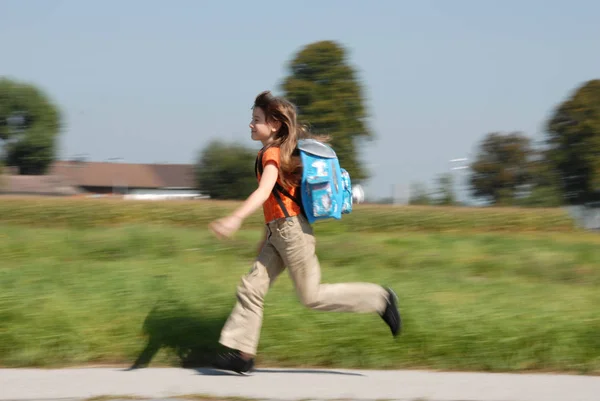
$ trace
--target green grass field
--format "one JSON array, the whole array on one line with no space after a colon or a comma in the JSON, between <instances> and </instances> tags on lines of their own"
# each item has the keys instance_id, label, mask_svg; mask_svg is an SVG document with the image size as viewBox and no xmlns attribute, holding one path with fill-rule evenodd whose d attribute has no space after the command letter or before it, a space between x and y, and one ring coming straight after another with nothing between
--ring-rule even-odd
<instances>
[{"instance_id":1,"label":"green grass field","mask_svg":"<svg viewBox=\"0 0 600 401\"><path fill-rule=\"evenodd\" d=\"M240 203L220 201L171 201L165 202L127 201L104 199L88 199L29 197L2 197L0 201L0 224L40 227L68 227L73 228L112 227L127 224L154 224L205 229L209 222L233 210ZM318 227L321 233L360 232L373 233L407 231L449 232L576 232L573 221L563 209L557 209L430 207L381 205L356 205L352 214L347 215L340 221L320 222ZM259 228L263 224L261 212L257 212L245 222L244 228Z\"/></svg>"},{"instance_id":2,"label":"green grass field","mask_svg":"<svg viewBox=\"0 0 600 401\"><path fill-rule=\"evenodd\" d=\"M258 363L264 366L303 366L371 368L420 368L489 371L553 371L600 374L600 236L562 228L554 230L528 229L473 231L476 225L457 221L455 232L414 226L354 231L329 223L316 228L324 282L367 281L393 286L399 296L406 332L395 341L379 316L317 312L304 309L296 299L289 277L282 275L267 296ZM0 365L12 367L85 365L89 364L196 365L206 364L219 348L217 341L220 330L235 300L235 287L252 262L260 232L250 223L233 241L219 242L207 232L205 225L178 224L161 221L123 221L118 224L55 224L46 219L38 224L23 214L20 222L5 216L0 231ZM369 212L383 209L396 223L401 218L390 209L364 208ZM413 221L427 221L427 210L420 209ZM222 215L222 209L203 214L205 220ZM165 209L164 204L143 207L131 204L127 208ZM370 220L357 212L354 222ZM25 203L23 208L40 210L44 208ZM439 209L431 209L432 215L443 215ZM53 217L60 222L60 212Z\"/></svg>"}]
</instances>

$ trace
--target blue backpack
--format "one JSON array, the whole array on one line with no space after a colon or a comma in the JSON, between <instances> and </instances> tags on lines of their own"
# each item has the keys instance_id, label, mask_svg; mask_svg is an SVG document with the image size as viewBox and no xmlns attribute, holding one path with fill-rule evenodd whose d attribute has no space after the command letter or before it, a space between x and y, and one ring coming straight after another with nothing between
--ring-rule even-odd
<instances>
[{"instance_id":1,"label":"blue backpack","mask_svg":"<svg viewBox=\"0 0 600 401\"><path fill-rule=\"evenodd\" d=\"M290 217L281 199L280 194L287 196L301 206L303 213L311 224L318 220L322 220L332 218L340 220L343 214L351 214L353 205L351 179L348 172L341 167L335 151L329 146L314 139L300 139L297 148L299 152L303 168L300 184L299 198L291 196L280 184L276 182L273 192L286 217ZM256 161L255 171L262 170L262 151Z\"/></svg>"}]
</instances>

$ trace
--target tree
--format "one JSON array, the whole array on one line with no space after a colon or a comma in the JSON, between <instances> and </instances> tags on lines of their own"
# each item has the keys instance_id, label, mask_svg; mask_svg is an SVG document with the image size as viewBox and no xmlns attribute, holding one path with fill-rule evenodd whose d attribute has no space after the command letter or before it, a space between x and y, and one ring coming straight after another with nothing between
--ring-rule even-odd
<instances>
[{"instance_id":1,"label":"tree","mask_svg":"<svg viewBox=\"0 0 600 401\"><path fill-rule=\"evenodd\" d=\"M456 198L454 193L453 184L453 179L451 174L440 174L437 179L438 188L433 203L439 205L445 205L443 206L454 205L456 202Z\"/></svg>"},{"instance_id":2,"label":"tree","mask_svg":"<svg viewBox=\"0 0 600 401\"><path fill-rule=\"evenodd\" d=\"M518 198L516 203L520 206L527 207L556 207L560 206L564 203L558 180L558 176L549 159L546 149L537 149L533 151L532 159L530 162L531 180L527 188L527 193L523 196Z\"/></svg>"},{"instance_id":3,"label":"tree","mask_svg":"<svg viewBox=\"0 0 600 401\"><path fill-rule=\"evenodd\" d=\"M201 192L215 199L225 199L238 200L247 198L257 186L257 182L254 172L254 165L257 153L238 144L229 144L219 141L212 141L200 152L195 168L196 180Z\"/></svg>"},{"instance_id":4,"label":"tree","mask_svg":"<svg viewBox=\"0 0 600 401\"><path fill-rule=\"evenodd\" d=\"M548 154L553 166L559 174L561 190L566 201L572 204L578 204L600 200L600 80L592 80L582 85L566 100L557 107L547 123L547 143L550 148Z\"/></svg>"},{"instance_id":5,"label":"tree","mask_svg":"<svg viewBox=\"0 0 600 401\"><path fill-rule=\"evenodd\" d=\"M352 66L348 65L346 51L342 46L332 41L321 41L310 44L297 53L289 65L290 74L284 81L282 85L286 97L297 105L299 122L308 125L313 133L330 135L331 141L341 163L351 175L353 182L360 182L368 177L366 169L359 161L358 140L363 139L369 140L374 136L367 126L366 115L362 90Z\"/></svg>"},{"instance_id":6,"label":"tree","mask_svg":"<svg viewBox=\"0 0 600 401\"><path fill-rule=\"evenodd\" d=\"M0 140L3 146L3 159L5 165L18 167L21 174L43 174L54 159L56 151L56 143L61 127L61 117L57 106L53 104L44 92L32 85L18 82L4 78L0 78Z\"/></svg>"},{"instance_id":7,"label":"tree","mask_svg":"<svg viewBox=\"0 0 600 401\"><path fill-rule=\"evenodd\" d=\"M411 205L431 205L432 203L431 199L426 186L420 182L415 182L410 184L409 203Z\"/></svg>"},{"instance_id":8,"label":"tree","mask_svg":"<svg viewBox=\"0 0 600 401\"><path fill-rule=\"evenodd\" d=\"M475 161L471 166L471 172L470 183L472 194L477 197L481 197L495 204L505 205L512 204L519 195L521 190L531 182L531 162L532 150L530 144L530 140L521 133L516 132L511 134L489 133L480 144L478 154Z\"/></svg>"}]
</instances>

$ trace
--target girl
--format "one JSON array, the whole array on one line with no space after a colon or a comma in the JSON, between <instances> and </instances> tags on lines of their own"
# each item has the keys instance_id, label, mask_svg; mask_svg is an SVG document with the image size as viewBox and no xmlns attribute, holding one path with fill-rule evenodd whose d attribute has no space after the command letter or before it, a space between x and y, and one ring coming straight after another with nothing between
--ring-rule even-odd
<instances>
[{"instance_id":1,"label":"girl","mask_svg":"<svg viewBox=\"0 0 600 401\"><path fill-rule=\"evenodd\" d=\"M395 337L402 327L396 296L393 291L371 283L320 284L320 264L315 253L315 240L312 228L303 214L301 206L295 200L299 191L298 185L301 168L296 149L298 137L308 135L297 124L295 107L288 101L265 91L255 98L250 126L252 139L263 143L257 159L262 161L262 174L257 173L258 187L237 210L228 216L211 223L210 228L218 238L230 238L240 227L244 219L262 206L266 227L264 236L259 246L259 254L251 269L241 280L237 288L237 301L230 316L222 329L220 343L233 351L220 355L215 363L215 368L245 373L253 369L263 317L263 304L266 293L275 280L287 267L299 298L303 305L314 310L343 312L378 313L390 328Z\"/></svg>"}]
</instances>

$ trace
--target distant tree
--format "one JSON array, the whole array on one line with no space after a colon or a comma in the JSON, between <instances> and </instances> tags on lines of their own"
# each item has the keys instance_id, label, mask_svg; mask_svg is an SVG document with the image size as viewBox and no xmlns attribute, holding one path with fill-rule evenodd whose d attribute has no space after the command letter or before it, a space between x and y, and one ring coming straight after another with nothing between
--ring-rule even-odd
<instances>
[{"instance_id":1,"label":"distant tree","mask_svg":"<svg viewBox=\"0 0 600 401\"><path fill-rule=\"evenodd\" d=\"M439 205L447 206L456 204L456 199L453 186L453 179L451 174L447 173L448 174L442 174L437 177L437 190L434 197L433 203Z\"/></svg>"},{"instance_id":2,"label":"distant tree","mask_svg":"<svg viewBox=\"0 0 600 401\"><path fill-rule=\"evenodd\" d=\"M471 166L470 184L472 193L475 197L479 197L498 205L512 205L519 195L521 190L531 183L532 174L530 161L532 150L529 139L520 132L506 134L496 133L489 133L480 144L478 153L474 162Z\"/></svg>"},{"instance_id":3,"label":"distant tree","mask_svg":"<svg viewBox=\"0 0 600 401\"><path fill-rule=\"evenodd\" d=\"M289 66L290 74L284 81L282 85L286 97L298 106L299 121L309 126L314 133L330 135L332 144L342 164L349 172L354 182L360 182L368 177L367 168L359 161L360 149L359 139L371 139L375 136L367 126L367 115L363 91L353 68L348 64L346 50L338 43L331 41L320 41L308 45L295 55Z\"/></svg>"},{"instance_id":4,"label":"distant tree","mask_svg":"<svg viewBox=\"0 0 600 401\"><path fill-rule=\"evenodd\" d=\"M55 158L57 140L61 127L61 117L57 106L53 104L43 91L32 85L18 82L4 78L0 78L0 140L3 152L2 158L5 165L18 167L21 174L43 174Z\"/></svg>"},{"instance_id":5,"label":"distant tree","mask_svg":"<svg viewBox=\"0 0 600 401\"><path fill-rule=\"evenodd\" d=\"M370 203L384 205L394 204L394 198L392 197L383 197L371 201L367 201ZM366 200L365 203L367 202Z\"/></svg>"},{"instance_id":6,"label":"distant tree","mask_svg":"<svg viewBox=\"0 0 600 401\"><path fill-rule=\"evenodd\" d=\"M516 203L517 205L527 207L557 207L563 205L564 201L559 184L559 177L547 155L547 151L543 149L538 149L533 152L533 156L530 163L531 175L531 180L527 187L523 196L519 197Z\"/></svg>"},{"instance_id":7,"label":"distant tree","mask_svg":"<svg viewBox=\"0 0 600 401\"><path fill-rule=\"evenodd\" d=\"M214 199L221 199L239 200L247 198L257 186L257 181L253 171L256 157L256 152L237 144L228 144L221 141L213 141L200 151L195 169L197 185L200 191Z\"/></svg>"},{"instance_id":8,"label":"distant tree","mask_svg":"<svg viewBox=\"0 0 600 401\"><path fill-rule=\"evenodd\" d=\"M547 123L547 142L549 146L548 157L559 176L559 183L562 194L568 204L577 204L600 200L600 80L591 80L581 86L567 99L558 106Z\"/></svg>"},{"instance_id":9,"label":"distant tree","mask_svg":"<svg viewBox=\"0 0 600 401\"><path fill-rule=\"evenodd\" d=\"M420 182L415 182L410 184L409 203L411 205L431 205L432 201L429 193L427 189L426 185Z\"/></svg>"}]
</instances>

